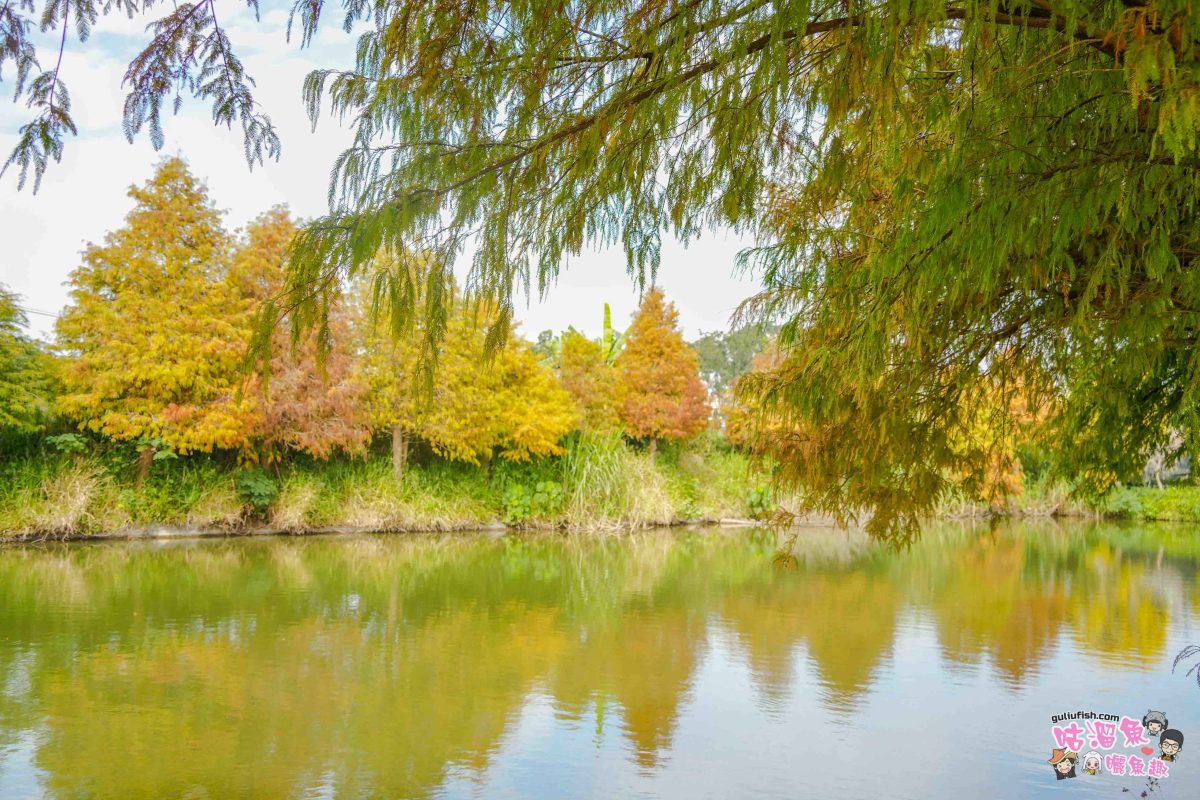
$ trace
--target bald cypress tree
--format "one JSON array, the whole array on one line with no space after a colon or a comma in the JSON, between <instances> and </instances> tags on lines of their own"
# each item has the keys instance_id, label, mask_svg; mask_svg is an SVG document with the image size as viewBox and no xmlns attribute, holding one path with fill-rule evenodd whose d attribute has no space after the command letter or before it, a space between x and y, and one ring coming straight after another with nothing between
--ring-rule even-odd
<instances>
[{"instance_id":1,"label":"bald cypress tree","mask_svg":"<svg viewBox=\"0 0 1200 800\"><path fill-rule=\"evenodd\" d=\"M85 250L81 265L70 274L71 302L57 322L58 343L63 355L62 391L57 400L64 414L80 426L119 441L143 442L142 475L158 447L182 453L246 447L254 424L253 400L240 392L240 367L250 336L243 320L252 302L228 279L231 241L205 188L178 158L163 160L148 183L128 190L134 204L123 227Z\"/></svg>"},{"instance_id":2,"label":"bald cypress tree","mask_svg":"<svg viewBox=\"0 0 1200 800\"><path fill-rule=\"evenodd\" d=\"M686 343L678 326L678 313L673 304L667 302L661 290L654 288L647 292L625 335L625 346L616 361L621 384L621 417L628 435L647 439L651 454L655 454L659 438L678 440L693 437L706 427L710 413L704 386L699 376L697 354Z\"/></svg>"}]
</instances>

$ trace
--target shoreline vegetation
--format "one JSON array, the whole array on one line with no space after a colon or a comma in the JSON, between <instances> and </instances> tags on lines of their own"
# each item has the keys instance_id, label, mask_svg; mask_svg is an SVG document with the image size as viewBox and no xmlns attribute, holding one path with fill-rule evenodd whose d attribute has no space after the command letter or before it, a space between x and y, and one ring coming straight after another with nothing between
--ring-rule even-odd
<instances>
[{"instance_id":1,"label":"shoreline vegetation","mask_svg":"<svg viewBox=\"0 0 1200 800\"><path fill-rule=\"evenodd\" d=\"M621 530L699 522L745 522L768 515L774 508L766 474L754 467L749 458L712 435L659 449L654 455L614 437L573 437L562 456L523 463L497 462L489 469L444 460L416 451L399 482L385 453L370 452L365 458L295 459L267 468L241 466L227 458L199 456L158 462L141 481L126 454L54 454L39 445L0 464L0 540L71 539L107 536L188 535L192 533L314 533L340 530L412 532L545 528Z\"/></svg>"},{"instance_id":2,"label":"shoreline vegetation","mask_svg":"<svg viewBox=\"0 0 1200 800\"><path fill-rule=\"evenodd\" d=\"M423 532L533 530L616 532L652 527L697 524L765 524L779 508L795 507L795 498L776 498L767 471L714 434L649 452L615 437L573 437L562 456L523 463L499 462L489 469L446 461L417 449L399 482L384 449L361 458L295 459L268 468L248 467L217 455L157 462L142 478L127 455L114 450L57 454L38 441L0 463L0 542L357 532ZM1200 487L1185 485L1119 488L1101 508L1072 499L1066 486L1034 483L999 509L956 495L939 505L935 519L1030 518L1090 518L1187 522L1200 521ZM804 523L834 524L832 519L803 519Z\"/></svg>"},{"instance_id":3,"label":"shoreline vegetation","mask_svg":"<svg viewBox=\"0 0 1200 800\"><path fill-rule=\"evenodd\" d=\"M524 339L511 324L510 312L439 276L427 253L378 249L372 274L338 284L314 329L274 306L287 292L286 258L299 234L298 223L283 206L267 210L243 229L229 231L205 186L179 158L167 158L146 184L129 188L133 206L123 226L86 248L68 282L72 300L57 318L51 342L30 339L20 298L0 286L0 541L200 532L441 531L538 528L601 532L703 522L831 523L829 516L791 516L793 511L871 508L873 515L848 520L896 542L903 508L922 508L924 518L1067 517L1200 521L1200 487L1096 491L1091 472L1058 469L1047 409L1022 384L963 395L962 422L940 446L954 463L925 483L910 478L880 493L853 488L862 465L835 459L812 471L823 440L856 443L845 421L873 415L853 404L834 424L816 425L784 401L773 376L789 359L784 331L765 322L685 340L677 309L658 287L648 285L625 330L616 329L606 303L599 337L570 327ZM1107 477L1104 484L1171 477L1173 447Z\"/></svg>"},{"instance_id":4,"label":"shoreline vegetation","mask_svg":"<svg viewBox=\"0 0 1200 800\"><path fill-rule=\"evenodd\" d=\"M219 452L266 471L292 459L352 458L381 439L390 443L399 488L410 442L486 470L488 511L557 506L570 478L494 488L492 462L559 458L571 433L615 428L643 452L714 429L775 466L774 482L804 491L805 507L840 516L862 509L871 535L908 546L925 518L975 509L946 499L953 492L1027 513L1068 513L1058 489L1005 499L1048 467L1103 514L1188 520L1200 512L1188 491L1127 490L1200 458L1200 359L1196 359L1200 223L1195 166L1200 128L1200 20L1191 3L1076 3L1061 13L1046 3L1001 14L994 3L877 5L849 11L814 3L502 4L342 4L360 56L349 69L313 64L302 102L313 126L330 113L355 131L331 168L327 209L305 221L276 206L247 222L245 202L260 194L239 186L238 230L180 156L164 159L146 183L131 187L125 223L85 246L66 283L70 300L57 312L25 308L0 286L0 427L56 435L68 428L134 448L140 472L134 501L100 504L97 519L134 517L154 461ZM210 2L184 5L154 21L123 82L125 135L145 130L160 149L162 101L210 100L216 124L241 123L248 164L281 157L281 138ZM33 190L77 130L60 69L71 15L81 42L102 13L131 5L24 1L0 7L0 63L12 58L17 92L32 113L4 167ZM717 255L707 236L745 241L730 268L756 285L729 322L770 328L728 405L656 282L670 240L694 249L676 261L690 289L702 287ZM562 274L585 252L620 263L643 299L623 337L606 323L601 340L577 307L567 330L527 340L517 331L520 301L546 300ZM200 492L215 506L273 513L268 481L247 470ZM41 32L63 23L54 69L40 68L33 28L39 5ZM426 519L423 498L401 490L379 517ZM300 45L312 43L324 3L296 5ZM85 466L67 483L128 497ZM27 312L58 317L46 342L28 337ZM90 180L85 207L118 208L108 186ZM276 490L290 497L289 473L276 473ZM618 520L654 515L613 510ZM293 494L331 494L307 484ZM73 265L37 263L39 273Z\"/></svg>"}]
</instances>

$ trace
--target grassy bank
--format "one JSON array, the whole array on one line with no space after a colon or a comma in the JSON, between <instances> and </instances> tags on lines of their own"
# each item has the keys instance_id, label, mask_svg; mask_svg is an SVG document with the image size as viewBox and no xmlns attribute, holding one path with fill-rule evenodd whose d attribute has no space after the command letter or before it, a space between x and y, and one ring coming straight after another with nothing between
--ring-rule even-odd
<instances>
[{"instance_id":1,"label":"grassy bank","mask_svg":"<svg viewBox=\"0 0 1200 800\"><path fill-rule=\"evenodd\" d=\"M1104 516L1104 513L1081 499L1072 496L1069 485L1064 481L1032 480L1023 487L1019 495L1009 497L994 506L967 495L960 491L951 492L939 505L935 516L941 519L979 519L1000 516L1008 516L1016 518L1083 517Z\"/></svg>"},{"instance_id":2,"label":"grassy bank","mask_svg":"<svg viewBox=\"0 0 1200 800\"><path fill-rule=\"evenodd\" d=\"M1112 518L1145 521L1171 521L1200 522L1200 486L1176 484L1159 489L1154 487L1131 487L1118 489L1108 498L1103 508L1104 515Z\"/></svg>"},{"instance_id":3,"label":"grassy bank","mask_svg":"<svg viewBox=\"0 0 1200 800\"><path fill-rule=\"evenodd\" d=\"M1099 502L1091 503L1072 497L1068 485L1061 483L1033 484L1018 497L1011 498L1000 511L1001 515L1023 518L1052 517L1089 517L1114 520L1178 522L1200 522L1200 485L1172 484L1161 489L1150 486L1130 486L1116 489ZM970 519L994 516L996 512L986 505L961 496L952 496L939 506L937 517L947 519Z\"/></svg>"},{"instance_id":4,"label":"grassy bank","mask_svg":"<svg viewBox=\"0 0 1200 800\"><path fill-rule=\"evenodd\" d=\"M774 509L767 476L755 470L747 457L716 438L702 437L686 444L661 448L655 457L613 436L573 439L564 456L520 464L501 462L487 468L441 460L428 453L416 452L400 483L395 480L386 451L373 452L367 457L316 461L300 458L266 468L248 467L218 456L171 458L154 463L147 478L138 482L136 453L129 448L92 446L80 452L62 453L44 440L7 448L0 462L0 539L81 536L162 528L240 531L263 529L297 532L334 528L405 531L478 529L497 526L607 530L760 516ZM1032 483L1019 497L1011 498L1002 512L1015 517L1084 516L1137 520L1200 522L1200 486L1119 488L1098 508L1071 498L1065 485ZM938 508L938 518L981 518L994 515L995 510L963 496L951 496Z\"/></svg>"},{"instance_id":5,"label":"grassy bank","mask_svg":"<svg viewBox=\"0 0 1200 800\"><path fill-rule=\"evenodd\" d=\"M325 528L396 530L454 530L506 525L538 527L627 528L709 519L744 518L762 510L766 479L752 469L747 457L707 437L684 445L660 449L656 458L613 437L575 440L564 456L525 464L496 463L490 470L418 454L397 483L385 454L318 462L299 459L267 468L246 468L221 457L201 456L155 462L148 477L139 484L131 454L117 450L63 454L43 445L30 446L0 461L0 536L71 536L162 527L245 530L264 527L295 532Z\"/></svg>"}]
</instances>

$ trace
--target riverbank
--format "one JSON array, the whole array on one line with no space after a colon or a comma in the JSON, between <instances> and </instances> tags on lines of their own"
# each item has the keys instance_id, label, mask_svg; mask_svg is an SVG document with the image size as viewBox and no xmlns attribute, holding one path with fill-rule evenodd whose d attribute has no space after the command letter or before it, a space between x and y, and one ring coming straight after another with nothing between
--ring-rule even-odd
<instances>
[{"instance_id":1,"label":"riverbank","mask_svg":"<svg viewBox=\"0 0 1200 800\"><path fill-rule=\"evenodd\" d=\"M415 458L398 482L386 454L319 462L299 459L267 468L245 467L220 458L203 456L160 461L140 483L126 453L30 453L0 463L0 539L75 538L109 535L141 537L219 533L302 533L341 530L414 531L497 530L511 527L625 529L696 522L746 519L771 511L766 477L755 469L746 456L710 438L660 451L653 457L616 439L575 442L563 457L520 464L498 462L488 468L428 458Z\"/></svg>"},{"instance_id":2,"label":"riverbank","mask_svg":"<svg viewBox=\"0 0 1200 800\"><path fill-rule=\"evenodd\" d=\"M181 536L315 533L359 531L501 531L513 528L614 530L701 523L745 523L770 514L776 508L767 477L742 453L713 437L661 450L654 456L617 438L575 440L562 457L486 467L448 462L419 452L398 482L386 453L327 461L296 459L267 468L246 466L214 455L157 461L141 482L128 454L116 450L62 453L40 448L13 455L0 463L0 540L107 538L167 538ZM999 510L961 497L947 498L935 516L945 519L979 519L1001 515L1015 517L1102 517L1140 521L1200 522L1200 486L1119 488L1098 508L1071 497L1065 485L1032 485Z\"/></svg>"},{"instance_id":3,"label":"riverbank","mask_svg":"<svg viewBox=\"0 0 1200 800\"><path fill-rule=\"evenodd\" d=\"M1010 498L1004 507L997 509L960 497L952 497L943 502L936 517L940 519L975 519L998 516L1022 519L1048 517L1078 519L1086 518L1138 522L1200 522L1200 485L1173 484L1160 488L1149 486L1120 487L1098 502L1093 503L1072 496L1067 485L1060 483L1047 485L1034 484L1017 497Z\"/></svg>"}]
</instances>

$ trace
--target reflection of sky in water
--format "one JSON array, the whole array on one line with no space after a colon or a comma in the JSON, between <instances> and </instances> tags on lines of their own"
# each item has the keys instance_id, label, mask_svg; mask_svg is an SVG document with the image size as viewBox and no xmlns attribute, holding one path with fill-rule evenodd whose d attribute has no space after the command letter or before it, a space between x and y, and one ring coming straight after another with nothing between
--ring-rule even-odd
<instances>
[{"instance_id":1,"label":"reflection of sky in water","mask_svg":"<svg viewBox=\"0 0 1200 800\"><path fill-rule=\"evenodd\" d=\"M0 797L9 798L32 798L41 796L40 786L45 777L36 766L35 757L37 746L37 734L33 731L25 731L16 741L0 746Z\"/></svg>"},{"instance_id":2,"label":"reflection of sky in water","mask_svg":"<svg viewBox=\"0 0 1200 800\"><path fill-rule=\"evenodd\" d=\"M44 556L11 549L0 556L0 798L153 796L165 786L200 797L267 796L286 786L292 797L589 798L1007 798L1139 796L1145 779L1103 777L1056 782L1048 763L1051 715L1079 710L1140 716L1149 708L1166 710L1174 725L1193 737L1153 798L1192 798L1200 787L1200 690L1191 678L1169 672L1174 654L1195 639L1195 579L1200 547L1176 539L1167 558L1128 533L1081 530L1030 545L1015 536L931 538L908 555L880 556L839 536L813 539L794 574L769 569L770 550L734 534L659 534L576 546L554 538L523 543L382 539L207 543L172 549L66 548ZM94 741L115 724L129 741ZM120 766L128 746L135 767Z\"/></svg>"},{"instance_id":3,"label":"reflection of sky in water","mask_svg":"<svg viewBox=\"0 0 1200 800\"><path fill-rule=\"evenodd\" d=\"M1075 710L1141 716L1138 698L1156 708L1170 708L1181 719L1197 706L1199 689L1188 681L1169 678L1171 658L1144 662L1133 658L1123 669L1095 670L1093 660L1063 640L1026 686L1016 691L992 679L990 665L964 668L944 662L934 628L919 613L905 614L897 631L894 656L850 715L830 712L823 688L806 666L801 646L786 698L773 697L766 706L745 659L728 636L717 629L684 702L669 747L652 770L629 769L634 754L611 717L600 727L594 703L581 719L565 721L556 715L552 698L540 693L530 696L488 768L482 771L453 770L437 795L446 798L567 797L792 798L812 795L835 798L1058 797L1069 787L1074 796L1114 796L1127 785L1135 797L1144 789L1144 779L1081 776L1069 784L1056 781L1045 760L1050 751L1049 716ZM1195 797L1200 775L1181 759L1178 772L1161 783L1153 798ZM1170 637L1169 653L1178 652L1188 640L1186 624Z\"/></svg>"}]
</instances>

